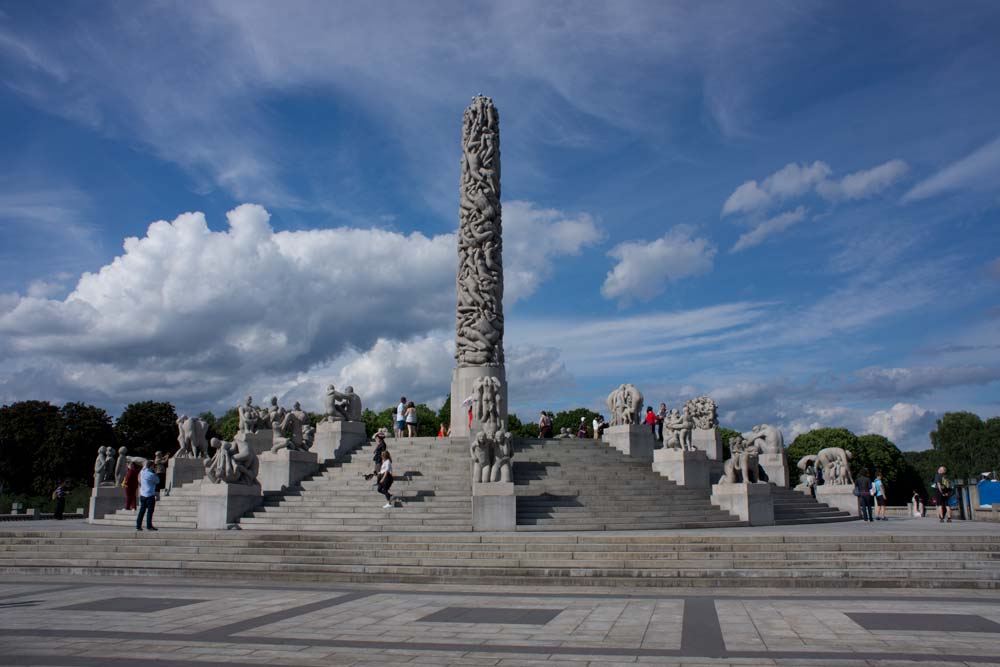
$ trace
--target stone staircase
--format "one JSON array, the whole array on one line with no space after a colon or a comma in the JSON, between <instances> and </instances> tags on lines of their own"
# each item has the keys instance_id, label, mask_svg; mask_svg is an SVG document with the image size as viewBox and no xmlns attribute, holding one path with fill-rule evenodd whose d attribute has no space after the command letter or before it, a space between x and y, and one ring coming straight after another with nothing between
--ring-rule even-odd
<instances>
[{"instance_id":1,"label":"stone staircase","mask_svg":"<svg viewBox=\"0 0 1000 667\"><path fill-rule=\"evenodd\" d=\"M188 528L192 529L197 527L198 503L198 494L202 480L198 479L172 489L170 495L164 495L161 491L161 498L156 502L153 519L153 526L159 529L177 529ZM130 510L121 509L100 519L90 521L95 525L135 527L138 510Z\"/></svg>"},{"instance_id":2,"label":"stone staircase","mask_svg":"<svg viewBox=\"0 0 1000 667\"><path fill-rule=\"evenodd\" d=\"M529 439L515 443L514 476L517 499L517 531L586 530L619 530L722 527L747 525L737 518L711 504L709 490L682 487L652 471L650 463L631 459L600 441L588 439L543 440Z\"/></svg>"},{"instance_id":3,"label":"stone staircase","mask_svg":"<svg viewBox=\"0 0 1000 667\"><path fill-rule=\"evenodd\" d=\"M271 581L417 583L542 586L547 585L685 587L731 586L752 587L1000 588L1000 535L923 532L890 535L864 529L832 535L814 535L789 528L787 533L704 535L685 533L524 533L502 534L456 533L299 533L232 531L165 531L151 533L101 529L49 531L9 529L0 531L0 574L28 576L67 575L127 575Z\"/></svg>"},{"instance_id":4,"label":"stone staircase","mask_svg":"<svg viewBox=\"0 0 1000 667\"><path fill-rule=\"evenodd\" d=\"M239 521L243 530L368 532L391 531L471 531L471 475L467 440L446 438L403 438L386 441L393 460L395 479L391 492L399 500L392 509L383 509L385 499L373 489L374 479L366 482L361 475L372 471L374 444L368 443L350 452L339 461L326 463L317 474L302 481L299 487L283 494L267 495L261 508Z\"/></svg>"},{"instance_id":5,"label":"stone staircase","mask_svg":"<svg viewBox=\"0 0 1000 667\"><path fill-rule=\"evenodd\" d=\"M794 490L772 486L772 496L774 500L774 516L776 525L788 525L837 522L858 520L858 518L845 511L839 510L817 500L811 496Z\"/></svg>"}]
</instances>

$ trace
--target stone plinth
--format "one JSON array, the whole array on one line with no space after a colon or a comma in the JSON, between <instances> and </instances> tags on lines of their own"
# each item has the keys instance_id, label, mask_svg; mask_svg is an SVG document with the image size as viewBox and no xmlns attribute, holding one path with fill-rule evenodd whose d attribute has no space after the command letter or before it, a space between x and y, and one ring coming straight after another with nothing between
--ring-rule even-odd
<instances>
[{"instance_id":1,"label":"stone plinth","mask_svg":"<svg viewBox=\"0 0 1000 667\"><path fill-rule=\"evenodd\" d=\"M253 433L247 433L245 436L247 442L256 454L260 454L269 451L273 444L273 431L270 429L263 429Z\"/></svg>"},{"instance_id":2,"label":"stone plinth","mask_svg":"<svg viewBox=\"0 0 1000 667\"><path fill-rule=\"evenodd\" d=\"M856 517L860 516L859 498L853 495L854 485L843 485L823 484L815 487L816 493L815 497L818 501L840 510L845 511Z\"/></svg>"},{"instance_id":3,"label":"stone plinth","mask_svg":"<svg viewBox=\"0 0 1000 667\"><path fill-rule=\"evenodd\" d=\"M262 501L262 490L259 484L248 485L242 484L216 484L205 481L200 487L198 503L197 528L204 530L218 530L225 529L259 505Z\"/></svg>"},{"instance_id":4,"label":"stone plinth","mask_svg":"<svg viewBox=\"0 0 1000 667\"><path fill-rule=\"evenodd\" d=\"M504 367L477 366L473 367L458 367L453 372L453 379L451 387L451 437L467 437L478 432L481 425L474 415L471 430L469 426L468 407L461 405L463 401L473 393L473 385L476 379L482 377L495 377L500 380L503 394L503 401L501 407L501 419L506 425L507 417L507 387Z\"/></svg>"},{"instance_id":5,"label":"stone plinth","mask_svg":"<svg viewBox=\"0 0 1000 667\"><path fill-rule=\"evenodd\" d=\"M93 488L88 510L88 523L96 519L102 519L107 515L125 507L125 492L123 488L116 486L99 486Z\"/></svg>"},{"instance_id":6,"label":"stone plinth","mask_svg":"<svg viewBox=\"0 0 1000 667\"><path fill-rule=\"evenodd\" d=\"M165 487L168 493L172 489L194 481L203 478L205 474L205 462L209 459L195 458L171 458L169 461L166 474Z\"/></svg>"},{"instance_id":7,"label":"stone plinth","mask_svg":"<svg viewBox=\"0 0 1000 667\"><path fill-rule=\"evenodd\" d=\"M644 424L611 426L605 430L603 440L611 446L624 454L641 461L653 461L655 442L654 437L649 426Z\"/></svg>"},{"instance_id":8,"label":"stone plinth","mask_svg":"<svg viewBox=\"0 0 1000 667\"><path fill-rule=\"evenodd\" d=\"M282 491L298 485L301 480L317 471L319 466L316 453L284 449L274 453L267 451L258 457L259 465L258 481L264 491Z\"/></svg>"},{"instance_id":9,"label":"stone plinth","mask_svg":"<svg viewBox=\"0 0 1000 667\"><path fill-rule=\"evenodd\" d=\"M472 490L473 530L478 532L499 531L516 531L516 499L513 482L493 482L491 483L473 483Z\"/></svg>"},{"instance_id":10,"label":"stone plinth","mask_svg":"<svg viewBox=\"0 0 1000 667\"><path fill-rule=\"evenodd\" d=\"M776 453L764 453L759 455L758 460L758 464L763 474L761 478L781 488L789 488L789 475L787 458L784 452L778 452Z\"/></svg>"},{"instance_id":11,"label":"stone plinth","mask_svg":"<svg viewBox=\"0 0 1000 667\"><path fill-rule=\"evenodd\" d=\"M691 436L692 445L694 448L705 452L708 459L715 461L723 461L723 447L718 427L710 429L693 429Z\"/></svg>"},{"instance_id":12,"label":"stone plinth","mask_svg":"<svg viewBox=\"0 0 1000 667\"><path fill-rule=\"evenodd\" d=\"M319 463L340 458L344 454L365 443L366 439L365 426L363 422L331 421L322 421L317 425L313 444L310 451L316 454Z\"/></svg>"},{"instance_id":13,"label":"stone plinth","mask_svg":"<svg viewBox=\"0 0 1000 667\"><path fill-rule=\"evenodd\" d=\"M774 525L774 505L771 485L766 483L738 483L734 484L720 483L712 486L711 503L747 522L752 526Z\"/></svg>"},{"instance_id":14,"label":"stone plinth","mask_svg":"<svg viewBox=\"0 0 1000 667\"><path fill-rule=\"evenodd\" d=\"M692 451L679 449L663 448L654 451L652 466L653 470L682 486L693 488L708 488L710 484L710 463L705 453L699 450Z\"/></svg>"}]
</instances>

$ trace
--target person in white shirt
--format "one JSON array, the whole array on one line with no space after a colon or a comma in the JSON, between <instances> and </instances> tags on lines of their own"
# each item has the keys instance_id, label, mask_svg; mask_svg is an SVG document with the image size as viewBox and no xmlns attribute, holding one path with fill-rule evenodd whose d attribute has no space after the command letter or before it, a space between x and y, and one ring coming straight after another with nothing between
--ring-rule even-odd
<instances>
[{"instance_id":1,"label":"person in white shirt","mask_svg":"<svg viewBox=\"0 0 1000 667\"><path fill-rule=\"evenodd\" d=\"M406 399L405 396L400 398L400 402L397 406L395 416L395 436L397 439L401 438L405 425L405 414L407 407Z\"/></svg>"},{"instance_id":2,"label":"person in white shirt","mask_svg":"<svg viewBox=\"0 0 1000 667\"><path fill-rule=\"evenodd\" d=\"M382 452L382 464L379 473L378 491L386 497L386 503L382 509L393 508L393 499L389 491L393 482L391 454L387 450Z\"/></svg>"},{"instance_id":3,"label":"person in white shirt","mask_svg":"<svg viewBox=\"0 0 1000 667\"><path fill-rule=\"evenodd\" d=\"M154 462L151 460L147 460L146 465L140 473L139 478L140 483L139 496L140 506L136 522L136 531L142 531L142 525L143 517L146 516L146 529L152 531L158 530L152 524L152 519L155 507L157 487L160 481L159 477L153 470Z\"/></svg>"}]
</instances>

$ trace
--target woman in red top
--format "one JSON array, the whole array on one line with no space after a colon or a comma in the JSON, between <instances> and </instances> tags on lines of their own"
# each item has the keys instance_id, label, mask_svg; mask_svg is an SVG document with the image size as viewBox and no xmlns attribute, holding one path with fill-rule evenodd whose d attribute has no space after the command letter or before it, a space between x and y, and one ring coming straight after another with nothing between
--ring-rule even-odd
<instances>
[{"instance_id":1,"label":"woman in red top","mask_svg":"<svg viewBox=\"0 0 1000 667\"><path fill-rule=\"evenodd\" d=\"M656 429L657 417L653 410L652 406L647 406L644 422L648 425L650 425L652 434L655 441L656 433Z\"/></svg>"},{"instance_id":2,"label":"woman in red top","mask_svg":"<svg viewBox=\"0 0 1000 667\"><path fill-rule=\"evenodd\" d=\"M137 494L139 486L139 473L140 471L138 463L132 462L127 471L123 481L123 486L125 490L125 510L133 510L137 509Z\"/></svg>"}]
</instances>

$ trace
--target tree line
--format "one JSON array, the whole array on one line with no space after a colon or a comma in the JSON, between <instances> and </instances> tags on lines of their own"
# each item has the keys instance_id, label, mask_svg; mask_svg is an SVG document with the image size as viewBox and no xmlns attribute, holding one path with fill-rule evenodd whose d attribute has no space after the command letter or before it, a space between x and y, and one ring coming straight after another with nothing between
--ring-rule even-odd
<instances>
[{"instance_id":1,"label":"tree line","mask_svg":"<svg viewBox=\"0 0 1000 667\"><path fill-rule=\"evenodd\" d=\"M59 406L43 401L22 401L0 407L0 495L28 494L47 497L58 480L66 479L89 487L98 446L126 447L130 455L150 457L157 451L173 453L177 448L177 414L173 405L167 402L146 401L129 404L114 421L102 408L76 402ZM925 496L937 467L946 465L953 480L977 478L981 472L1000 470L1000 416L985 420L970 412L945 413L929 436L932 447L928 450L901 452L896 445L881 435L857 435L844 428L820 428L800 435L786 448L792 485L798 483L797 461L826 447L841 447L853 453L852 468L855 472L862 467L882 471L892 504L905 503L916 489ZM436 437L441 424L450 425L450 396L438 411L423 404L416 405L419 437ZM208 424L208 436L231 440L237 432L239 418L235 407L217 418L209 411L197 415ZM582 418L591 436L591 423L598 413L584 408L574 408L553 414L553 433L567 427L575 434ZM395 405L379 410L365 409L362 416L369 438L379 429L394 430ZM521 421L516 414L509 414L507 428L518 438L538 437L537 420ZM723 444L728 457L728 439L738 432L722 427ZM322 414L308 413L313 426L323 418Z\"/></svg>"}]
</instances>

